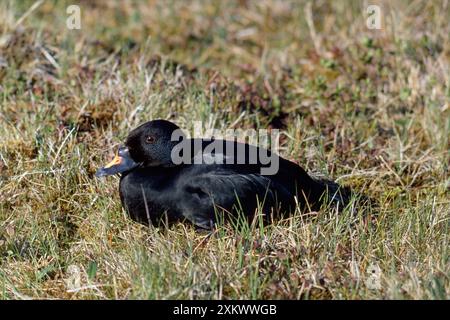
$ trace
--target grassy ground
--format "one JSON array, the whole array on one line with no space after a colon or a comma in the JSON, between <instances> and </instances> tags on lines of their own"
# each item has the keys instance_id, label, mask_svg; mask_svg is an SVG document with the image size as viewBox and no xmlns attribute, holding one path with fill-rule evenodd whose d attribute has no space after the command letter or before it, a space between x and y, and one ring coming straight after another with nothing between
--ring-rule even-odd
<instances>
[{"instance_id":1,"label":"grassy ground","mask_svg":"<svg viewBox=\"0 0 450 320\"><path fill-rule=\"evenodd\" d=\"M44 298L99 299L159 298L220 299L258 298L353 299L379 298L449 299L450 293L449 229L450 45L450 1L380 1L382 11L382 30L370 30L366 28L365 1L273 1L112 1L80 1L82 30L69 30L66 26L66 6L77 1L46 1L32 8L33 1L0 1L0 299ZM92 175L111 155L133 126L154 118L172 119L186 129L200 119L206 128L280 128L284 132L282 156L297 161L309 171L323 174L378 200L377 218L370 221L325 209L306 219L299 215L263 229L223 226L210 239L181 224L166 230L148 229L129 220L120 206L117 177L99 181Z\"/></svg>"}]
</instances>

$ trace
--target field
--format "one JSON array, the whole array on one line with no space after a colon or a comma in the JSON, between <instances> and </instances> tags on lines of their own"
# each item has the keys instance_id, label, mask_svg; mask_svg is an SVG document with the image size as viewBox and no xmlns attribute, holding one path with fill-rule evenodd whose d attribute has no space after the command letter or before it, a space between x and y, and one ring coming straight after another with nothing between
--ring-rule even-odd
<instances>
[{"instance_id":1,"label":"field","mask_svg":"<svg viewBox=\"0 0 450 320\"><path fill-rule=\"evenodd\" d=\"M4 1L0 3L0 299L431 299L450 299L449 221L450 203L450 1L374 1L381 7L381 29L369 29L366 24L367 1L94 1ZM269 128L283 130L281 155L299 163L309 172L326 176L375 199L379 206L353 216L346 209L341 215L328 208L290 218L265 227L221 225L212 235L196 232L190 225L178 224L169 228L149 228L130 221L120 204L117 178L98 179L93 176L97 168L108 162L129 131L140 123L157 118L169 119L189 130L197 120L206 128ZM81 9L81 29L68 29L66 7L77 3Z\"/></svg>"}]
</instances>

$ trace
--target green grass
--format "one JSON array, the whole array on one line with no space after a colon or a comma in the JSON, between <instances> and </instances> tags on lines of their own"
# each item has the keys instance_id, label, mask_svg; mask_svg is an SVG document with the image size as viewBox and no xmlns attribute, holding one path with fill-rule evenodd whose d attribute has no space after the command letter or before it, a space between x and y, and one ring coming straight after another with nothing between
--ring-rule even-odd
<instances>
[{"instance_id":1,"label":"green grass","mask_svg":"<svg viewBox=\"0 0 450 320\"><path fill-rule=\"evenodd\" d=\"M231 2L137 1L78 1L82 11L82 30L70 30L65 27L67 2L45 1L31 12L32 1L1 1L0 10L0 299L44 298L93 299L255 299L259 298L318 299L450 299L449 223L450 51L449 3L435 1L382 1L383 29L367 30L363 2L289 1L264 0ZM205 128L278 128L283 130L282 155L299 163L310 172L324 175L378 200L379 209L368 209L371 219L325 209L304 216L297 212L293 217L266 227L222 225L212 236L197 233L189 226L180 224L167 229L150 229L132 222L120 206L117 178L94 179L95 170L110 159L116 147L137 124L156 118L170 119L189 130L195 121L203 121ZM379 289L367 285L372 271L379 269Z\"/></svg>"}]
</instances>

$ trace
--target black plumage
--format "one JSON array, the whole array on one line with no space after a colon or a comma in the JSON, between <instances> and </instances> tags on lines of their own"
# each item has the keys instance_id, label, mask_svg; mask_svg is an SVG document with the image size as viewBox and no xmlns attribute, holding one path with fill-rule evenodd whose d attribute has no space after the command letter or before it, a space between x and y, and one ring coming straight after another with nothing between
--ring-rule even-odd
<instances>
[{"instance_id":1,"label":"black plumage","mask_svg":"<svg viewBox=\"0 0 450 320\"><path fill-rule=\"evenodd\" d=\"M209 229L220 219L228 220L239 215L252 219L256 212L261 212L265 221L291 214L299 204L301 210L317 210L325 201L335 203L341 208L347 204L351 192L330 181L322 181L312 178L298 165L281 157L278 158L280 169L273 175L262 175L261 170L266 165L259 156L261 150L271 155L269 151L254 146L233 141L205 139L186 139L182 134L177 141L172 141L172 134L179 129L175 124L164 120L155 120L146 123L130 132L124 146L119 148L118 154L112 163L98 170L97 176L102 176L121 173L119 190L122 204L132 219L144 223L158 224L163 221L170 223L182 220L188 220L198 227ZM193 150L190 154L178 153L186 159L198 159L202 157L203 163L177 163L172 156L178 146L186 146ZM201 153L213 143L224 146L222 152L213 151L209 153ZM256 161L250 162L252 152L256 152L258 156Z\"/></svg>"}]
</instances>

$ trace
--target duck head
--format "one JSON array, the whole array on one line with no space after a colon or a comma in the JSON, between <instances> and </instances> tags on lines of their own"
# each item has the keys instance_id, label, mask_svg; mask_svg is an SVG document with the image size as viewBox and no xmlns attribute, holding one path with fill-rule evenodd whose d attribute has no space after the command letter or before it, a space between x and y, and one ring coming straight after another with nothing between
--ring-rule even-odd
<instances>
[{"instance_id":1,"label":"duck head","mask_svg":"<svg viewBox=\"0 0 450 320\"><path fill-rule=\"evenodd\" d=\"M172 122L164 120L155 120L144 123L130 132L123 146L120 146L114 159L105 166L97 170L96 176L99 177L128 172L138 167L157 167L155 166L169 167L174 165L171 158L171 151L179 142L185 138L184 134L180 128Z\"/></svg>"}]
</instances>

